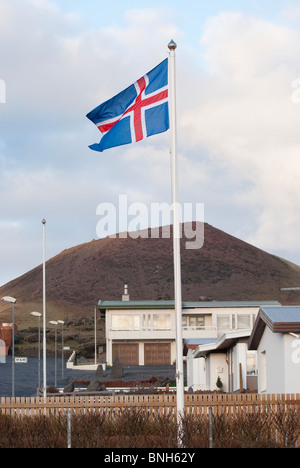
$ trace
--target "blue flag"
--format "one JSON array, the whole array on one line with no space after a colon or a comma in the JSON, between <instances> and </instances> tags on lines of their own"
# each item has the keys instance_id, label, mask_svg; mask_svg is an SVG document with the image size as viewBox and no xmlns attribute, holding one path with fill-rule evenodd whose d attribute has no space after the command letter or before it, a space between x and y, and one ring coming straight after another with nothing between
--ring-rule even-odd
<instances>
[{"instance_id":1,"label":"blue flag","mask_svg":"<svg viewBox=\"0 0 300 468\"><path fill-rule=\"evenodd\" d=\"M106 149L139 141L149 136L167 131L169 127L168 92L168 59L166 59L156 67L126 89L114 97L103 103L86 115L98 128L103 135L99 144L94 144L88 147L101 152Z\"/></svg>"}]
</instances>

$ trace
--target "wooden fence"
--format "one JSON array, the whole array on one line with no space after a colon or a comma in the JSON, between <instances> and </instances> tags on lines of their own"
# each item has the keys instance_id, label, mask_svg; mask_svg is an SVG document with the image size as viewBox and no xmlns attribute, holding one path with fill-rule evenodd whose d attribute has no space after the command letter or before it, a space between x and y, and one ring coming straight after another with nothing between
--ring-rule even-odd
<instances>
[{"instance_id":1,"label":"wooden fence","mask_svg":"<svg viewBox=\"0 0 300 468\"><path fill-rule=\"evenodd\" d=\"M116 395L110 396L96 395L92 396L84 395L60 395L50 396L45 399L41 397L18 397L14 398L4 397L0 398L0 414L16 416L55 415L64 415L70 411L74 414L81 414L94 413L112 418L116 418L126 410L133 410L142 411L146 414L155 416L160 415L176 415L176 394L166 394L164 395ZM292 410L297 412L300 402L300 394L194 394L185 396L185 411L187 415L194 415L208 417L212 407L213 415L225 415L232 416L241 414L271 412Z\"/></svg>"}]
</instances>

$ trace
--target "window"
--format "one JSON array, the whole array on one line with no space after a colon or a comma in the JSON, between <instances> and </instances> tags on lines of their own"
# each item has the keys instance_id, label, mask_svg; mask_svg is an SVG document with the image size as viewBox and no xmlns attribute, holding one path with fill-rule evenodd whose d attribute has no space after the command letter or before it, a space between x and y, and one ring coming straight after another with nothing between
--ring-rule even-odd
<instances>
[{"instance_id":1,"label":"window","mask_svg":"<svg viewBox=\"0 0 300 468\"><path fill-rule=\"evenodd\" d=\"M247 375L257 375L257 365L256 358L257 354L256 351L247 351Z\"/></svg>"},{"instance_id":2,"label":"window","mask_svg":"<svg viewBox=\"0 0 300 468\"><path fill-rule=\"evenodd\" d=\"M112 329L118 330L123 329L131 329L132 327L132 316L130 315L113 315L112 318Z\"/></svg>"},{"instance_id":3,"label":"window","mask_svg":"<svg viewBox=\"0 0 300 468\"><path fill-rule=\"evenodd\" d=\"M237 328L240 329L249 329L250 327L250 315L238 315L237 318Z\"/></svg>"},{"instance_id":4,"label":"window","mask_svg":"<svg viewBox=\"0 0 300 468\"><path fill-rule=\"evenodd\" d=\"M134 315L129 314L125 315L112 315L111 321L112 325L111 326L113 330L140 330L140 316L138 315Z\"/></svg>"},{"instance_id":5,"label":"window","mask_svg":"<svg viewBox=\"0 0 300 468\"><path fill-rule=\"evenodd\" d=\"M203 329L205 325L205 317L202 315L196 316L198 315L186 316L188 315L183 315L182 318L182 325L185 329L189 328L198 329Z\"/></svg>"},{"instance_id":6,"label":"window","mask_svg":"<svg viewBox=\"0 0 300 468\"><path fill-rule=\"evenodd\" d=\"M141 324L142 329L146 330L150 328L151 324L151 316L148 314L143 314L141 318L142 322L142 326Z\"/></svg>"},{"instance_id":7,"label":"window","mask_svg":"<svg viewBox=\"0 0 300 468\"><path fill-rule=\"evenodd\" d=\"M171 318L170 314L153 314L153 326L154 328L163 330L167 329L171 329Z\"/></svg>"},{"instance_id":8,"label":"window","mask_svg":"<svg viewBox=\"0 0 300 468\"><path fill-rule=\"evenodd\" d=\"M221 315L217 316L217 329L220 330L229 330L231 329L230 316L231 315Z\"/></svg>"},{"instance_id":9,"label":"window","mask_svg":"<svg viewBox=\"0 0 300 468\"><path fill-rule=\"evenodd\" d=\"M138 315L133 315L133 329L136 330L140 330L141 326L140 327L141 323L140 316Z\"/></svg>"}]
</instances>

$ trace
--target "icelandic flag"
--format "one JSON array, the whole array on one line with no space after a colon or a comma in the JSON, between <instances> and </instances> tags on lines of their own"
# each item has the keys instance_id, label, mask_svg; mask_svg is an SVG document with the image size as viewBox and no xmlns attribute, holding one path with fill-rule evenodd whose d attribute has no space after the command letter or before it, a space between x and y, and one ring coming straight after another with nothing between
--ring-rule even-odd
<instances>
[{"instance_id":1,"label":"icelandic flag","mask_svg":"<svg viewBox=\"0 0 300 468\"><path fill-rule=\"evenodd\" d=\"M114 97L103 103L86 115L98 128L103 135L99 144L94 144L88 147L93 150L101 152L106 149L139 141L149 136L167 131L169 127L168 92L168 59L165 60L129 87Z\"/></svg>"}]
</instances>

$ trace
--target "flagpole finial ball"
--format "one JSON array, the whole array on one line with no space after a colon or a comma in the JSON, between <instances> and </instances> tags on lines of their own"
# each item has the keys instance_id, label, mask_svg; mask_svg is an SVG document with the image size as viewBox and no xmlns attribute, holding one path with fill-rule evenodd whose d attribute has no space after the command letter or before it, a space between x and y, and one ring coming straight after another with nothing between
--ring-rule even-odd
<instances>
[{"instance_id":1,"label":"flagpole finial ball","mask_svg":"<svg viewBox=\"0 0 300 468\"><path fill-rule=\"evenodd\" d=\"M44 225L46 224L46 220L44 218L42 221L43 226Z\"/></svg>"},{"instance_id":2,"label":"flagpole finial ball","mask_svg":"<svg viewBox=\"0 0 300 468\"><path fill-rule=\"evenodd\" d=\"M175 50L177 47L177 45L172 39L168 45L168 48L171 50Z\"/></svg>"}]
</instances>

